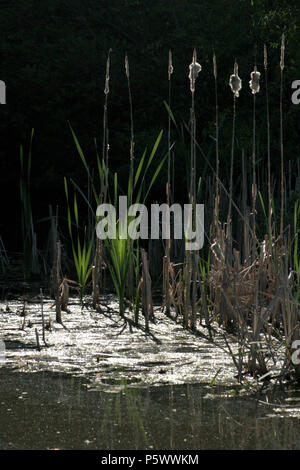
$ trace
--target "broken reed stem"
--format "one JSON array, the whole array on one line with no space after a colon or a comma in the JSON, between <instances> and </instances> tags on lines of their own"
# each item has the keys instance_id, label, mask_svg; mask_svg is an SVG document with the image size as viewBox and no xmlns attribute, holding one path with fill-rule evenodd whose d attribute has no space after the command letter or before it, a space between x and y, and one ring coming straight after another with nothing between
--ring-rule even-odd
<instances>
[{"instance_id":1,"label":"broken reed stem","mask_svg":"<svg viewBox=\"0 0 300 470\"><path fill-rule=\"evenodd\" d=\"M37 328L35 328L35 334L36 338L37 350L40 351L41 351L41 347L39 341L39 336Z\"/></svg>"},{"instance_id":2,"label":"broken reed stem","mask_svg":"<svg viewBox=\"0 0 300 470\"><path fill-rule=\"evenodd\" d=\"M188 329L191 304L190 288L191 282L191 253L188 249L188 251L186 251L186 257L184 269L184 302L183 323L183 327Z\"/></svg>"},{"instance_id":3,"label":"broken reed stem","mask_svg":"<svg viewBox=\"0 0 300 470\"><path fill-rule=\"evenodd\" d=\"M62 324L62 323L61 302L59 292L59 290L61 282L61 275L60 277L61 269L61 245L59 240L56 245L56 277L55 296L56 316L56 322Z\"/></svg>"},{"instance_id":4,"label":"broken reed stem","mask_svg":"<svg viewBox=\"0 0 300 470\"><path fill-rule=\"evenodd\" d=\"M48 346L46 342L45 335L45 327L44 320L43 303L43 292L41 287L40 290L41 304L41 308L42 324L42 338L44 343L46 347Z\"/></svg>"},{"instance_id":5,"label":"broken reed stem","mask_svg":"<svg viewBox=\"0 0 300 470\"><path fill-rule=\"evenodd\" d=\"M60 286L60 293L61 309L64 311L68 311L69 293L69 285L67 279L64 278Z\"/></svg>"},{"instance_id":6,"label":"broken reed stem","mask_svg":"<svg viewBox=\"0 0 300 470\"><path fill-rule=\"evenodd\" d=\"M22 328L20 329L24 330L25 329L26 315L26 302L24 299L23 304L23 308L22 313L23 317Z\"/></svg>"},{"instance_id":7,"label":"broken reed stem","mask_svg":"<svg viewBox=\"0 0 300 470\"><path fill-rule=\"evenodd\" d=\"M149 279L148 263L147 259L147 255L144 249L142 249L141 252L142 256L142 260L143 290L144 305L145 323L145 331L149 333L149 321L151 305L152 304L151 297L151 293Z\"/></svg>"},{"instance_id":8,"label":"broken reed stem","mask_svg":"<svg viewBox=\"0 0 300 470\"><path fill-rule=\"evenodd\" d=\"M196 329L197 311L196 307L197 301L197 262L198 258L197 256L197 252L194 251L191 256L192 260L192 290L191 321L191 328L194 332Z\"/></svg>"},{"instance_id":9,"label":"broken reed stem","mask_svg":"<svg viewBox=\"0 0 300 470\"><path fill-rule=\"evenodd\" d=\"M199 265L197 262L196 267L198 276L200 291L202 302L202 308L204 312L205 323L208 328L210 328L210 323L209 314L207 306L206 296L202 282L199 266Z\"/></svg>"},{"instance_id":10,"label":"broken reed stem","mask_svg":"<svg viewBox=\"0 0 300 470\"><path fill-rule=\"evenodd\" d=\"M167 301L169 297L168 293L167 280L168 264L167 266L168 259L166 254L164 257L163 255L163 272L162 270L163 276L163 307L166 307L166 315L170 314L167 308Z\"/></svg>"},{"instance_id":11,"label":"broken reed stem","mask_svg":"<svg viewBox=\"0 0 300 470\"><path fill-rule=\"evenodd\" d=\"M100 240L97 236L96 243L94 265L92 269L92 273L93 295L93 308L96 309L99 303L100 289L102 279L101 276L102 271L101 271L102 249L102 240Z\"/></svg>"}]
</instances>

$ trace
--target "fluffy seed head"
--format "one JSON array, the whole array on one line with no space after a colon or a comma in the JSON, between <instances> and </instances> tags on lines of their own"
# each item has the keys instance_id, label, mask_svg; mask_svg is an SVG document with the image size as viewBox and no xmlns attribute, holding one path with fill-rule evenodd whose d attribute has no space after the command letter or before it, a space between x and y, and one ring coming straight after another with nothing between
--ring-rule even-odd
<instances>
[{"instance_id":1,"label":"fluffy seed head","mask_svg":"<svg viewBox=\"0 0 300 470\"><path fill-rule=\"evenodd\" d=\"M172 58L172 54L171 50L169 50L169 54L168 69L168 79L170 82L171 78L171 75L173 72Z\"/></svg>"},{"instance_id":2,"label":"fluffy seed head","mask_svg":"<svg viewBox=\"0 0 300 470\"><path fill-rule=\"evenodd\" d=\"M110 77L109 73L110 69L110 57L111 49L109 49L109 51L106 64L106 76L105 83L104 94L108 95L109 91L109 83Z\"/></svg>"},{"instance_id":3,"label":"fluffy seed head","mask_svg":"<svg viewBox=\"0 0 300 470\"><path fill-rule=\"evenodd\" d=\"M281 40L281 52L280 67L282 71L284 68L284 64L285 48L285 35L283 32Z\"/></svg>"},{"instance_id":4,"label":"fluffy seed head","mask_svg":"<svg viewBox=\"0 0 300 470\"><path fill-rule=\"evenodd\" d=\"M214 77L216 80L217 76L217 67L216 56L214 52L213 57L213 69Z\"/></svg>"},{"instance_id":5,"label":"fluffy seed head","mask_svg":"<svg viewBox=\"0 0 300 470\"><path fill-rule=\"evenodd\" d=\"M266 71L267 69L267 64L268 66L267 57L267 47L265 43L264 46L264 67Z\"/></svg>"},{"instance_id":6,"label":"fluffy seed head","mask_svg":"<svg viewBox=\"0 0 300 470\"><path fill-rule=\"evenodd\" d=\"M189 75L190 85L190 89L192 93L195 91L195 82L199 73L202 69L201 65L197 62L197 58L196 51L194 48L193 54L193 58L192 62L189 66Z\"/></svg>"},{"instance_id":7,"label":"fluffy seed head","mask_svg":"<svg viewBox=\"0 0 300 470\"><path fill-rule=\"evenodd\" d=\"M251 79L249 82L250 89L252 90L252 94L255 94L259 92L260 88L259 79L260 81L260 72L257 71L257 67L255 65L254 70L255 71L252 71L250 75Z\"/></svg>"},{"instance_id":8,"label":"fluffy seed head","mask_svg":"<svg viewBox=\"0 0 300 470\"><path fill-rule=\"evenodd\" d=\"M129 79L129 66L128 57L126 53L125 58L125 70L127 78Z\"/></svg>"},{"instance_id":9,"label":"fluffy seed head","mask_svg":"<svg viewBox=\"0 0 300 470\"><path fill-rule=\"evenodd\" d=\"M234 68L234 72L230 77L229 86L230 84L231 89L235 96L235 97L239 97L239 91L241 90L242 86L242 81L238 75L238 65L235 61Z\"/></svg>"}]
</instances>

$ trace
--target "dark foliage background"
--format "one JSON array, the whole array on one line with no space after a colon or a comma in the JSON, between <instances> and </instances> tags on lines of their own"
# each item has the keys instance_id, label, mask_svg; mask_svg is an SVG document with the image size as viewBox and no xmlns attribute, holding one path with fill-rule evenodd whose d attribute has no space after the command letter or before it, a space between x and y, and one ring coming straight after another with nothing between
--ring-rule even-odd
<instances>
[{"instance_id":1,"label":"dark foliage background","mask_svg":"<svg viewBox=\"0 0 300 470\"><path fill-rule=\"evenodd\" d=\"M284 132L286 161L299 159L299 107L291 104L291 81L299 78L300 50L299 22L300 14L299 1L235 0L50 0L46 1L34 0L4 2L0 2L0 79L5 81L7 86L7 105L0 107L0 166L1 210L0 233L7 248L14 250L21 249L19 179L20 170L19 157L20 142L28 146L31 128L35 128L32 168L31 193L35 221L48 215L48 205L60 205L60 214L65 216L64 175L74 178L84 188L87 183L81 162L77 155L67 122L71 122L85 151L90 166L95 163L94 138L102 143L102 121L106 56L111 47L111 76L108 114L110 134L110 166L112 171L118 171L120 180L127 180L129 153L130 126L128 96L124 66L125 51L129 56L134 112L136 158L140 157L145 146L151 147L161 127L167 129L167 114L163 103L168 97L167 63L169 48L173 51L172 108L178 122L189 119L190 95L188 77L188 67L191 61L193 48L196 47L202 71L197 82L196 102L197 138L214 163L214 89L212 66L213 47L217 55L220 114L220 154L221 176L225 182L229 172L232 113L232 95L228 83L235 57L239 65L239 73L243 81L243 88L238 103L238 113L236 159L240 159L241 149L245 148L250 166L252 123L252 101L248 83L255 60L262 75L261 92L257 100L257 130L258 158L266 159L266 123L263 69L263 43L267 43L269 52L269 80L272 144L272 163L274 175L279 175L279 130L280 38L284 29L286 34L286 68L284 74ZM186 191L185 178L185 164L183 156L178 150L175 154L175 187L177 199L183 198ZM162 172L151 198L163 199L166 172ZM198 171L205 178L208 171L206 163L199 157ZM37 226L40 246L47 228L45 222ZM161 145L161 153L166 152L166 138ZM236 178L240 177L240 166L236 165Z\"/></svg>"}]
</instances>

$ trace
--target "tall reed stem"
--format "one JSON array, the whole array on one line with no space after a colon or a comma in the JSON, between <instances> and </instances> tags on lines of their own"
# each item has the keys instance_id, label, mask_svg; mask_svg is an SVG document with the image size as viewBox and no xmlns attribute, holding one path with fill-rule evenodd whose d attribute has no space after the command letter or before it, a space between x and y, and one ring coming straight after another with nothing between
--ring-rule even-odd
<instances>
[{"instance_id":1,"label":"tall reed stem","mask_svg":"<svg viewBox=\"0 0 300 470\"><path fill-rule=\"evenodd\" d=\"M236 98L239 97L239 92L242 87L242 82L238 74L238 65L235 60L234 67L234 73L230 77L229 84L234 94L233 99L233 110L232 133L231 152L230 175L229 201L228 215L227 222L227 259L231 265L232 255L232 211L233 179L234 152L235 136L235 132L236 110Z\"/></svg>"},{"instance_id":2,"label":"tall reed stem","mask_svg":"<svg viewBox=\"0 0 300 470\"><path fill-rule=\"evenodd\" d=\"M190 65L190 72L189 76L190 80L190 88L192 96L192 100L190 113L191 119L191 156L190 179L190 188L189 201L193 209L192 214L192 218L189 222L193 231L195 228L196 222L195 218L196 214L195 208L196 200L196 129L195 106L195 83L198 75L201 70L201 66L197 61L196 49L194 49L192 62ZM188 250L186 253L186 302L187 316L189 315L190 303L190 279L192 284L191 321L191 328L195 330L196 324L196 283L197 273L195 267L197 258L197 254L194 250L192 254Z\"/></svg>"},{"instance_id":3,"label":"tall reed stem","mask_svg":"<svg viewBox=\"0 0 300 470\"><path fill-rule=\"evenodd\" d=\"M268 67L267 47L265 43L264 48L264 62L265 78L266 100L267 127L267 156L268 178L268 228L270 243L272 239L272 206L271 185L271 169L270 146L270 122L269 105L268 82L267 65Z\"/></svg>"},{"instance_id":4,"label":"tall reed stem","mask_svg":"<svg viewBox=\"0 0 300 470\"><path fill-rule=\"evenodd\" d=\"M252 159L253 172L252 193L252 217L253 226L252 224L253 236L253 259L257 258L256 257L256 200L257 196L256 173L256 154L255 150L256 142L256 94L253 95L253 136Z\"/></svg>"},{"instance_id":5,"label":"tall reed stem","mask_svg":"<svg viewBox=\"0 0 300 470\"><path fill-rule=\"evenodd\" d=\"M283 32L281 40L281 49L280 70L281 68L280 77L280 144L281 166L281 200L280 223L280 237L282 241L283 235L284 210L284 161L283 138L283 75L284 65L285 43L285 36Z\"/></svg>"},{"instance_id":6,"label":"tall reed stem","mask_svg":"<svg viewBox=\"0 0 300 470\"><path fill-rule=\"evenodd\" d=\"M129 63L127 53L125 56L125 70L127 79L128 93L129 98L130 116L130 136L131 134L130 143L130 184L129 201L129 205L132 205L133 192L134 170L134 134L133 117L132 96L131 91L130 80Z\"/></svg>"},{"instance_id":7,"label":"tall reed stem","mask_svg":"<svg viewBox=\"0 0 300 470\"><path fill-rule=\"evenodd\" d=\"M107 112L108 102L109 87L110 75L110 59L111 49L109 49L106 65L106 71L105 86L104 90L105 98L103 116L103 161L105 161L106 170L105 177L105 185L103 198L103 202L107 201L106 200L108 185L108 165L109 143L108 118Z\"/></svg>"},{"instance_id":8,"label":"tall reed stem","mask_svg":"<svg viewBox=\"0 0 300 470\"><path fill-rule=\"evenodd\" d=\"M234 154L235 132L236 110L236 97L234 94L233 101L233 109L232 132L231 153L230 174L229 197L229 204L227 222L227 238L229 241L230 249L229 247L230 254L232 250L232 208L233 186L233 174Z\"/></svg>"},{"instance_id":9,"label":"tall reed stem","mask_svg":"<svg viewBox=\"0 0 300 470\"><path fill-rule=\"evenodd\" d=\"M109 148L108 137L108 122L107 113L109 89L110 73L110 57L111 49L109 49L106 65L105 85L104 90L105 98L103 112L103 125L102 162L100 163L97 152L98 168L100 179L100 187L99 203L101 204L106 202L108 186L108 152ZM102 289L102 274L103 244L103 240L98 239L97 237L95 245L95 252L92 273L93 297L93 308L97 308L101 287ZM96 146L96 152L97 150L97 144Z\"/></svg>"},{"instance_id":10,"label":"tall reed stem","mask_svg":"<svg viewBox=\"0 0 300 470\"><path fill-rule=\"evenodd\" d=\"M217 78L217 67L216 56L214 52L213 57L213 68L215 87L215 115L216 137L216 185L215 208L215 230L216 230L219 217L219 122L218 101Z\"/></svg>"},{"instance_id":11,"label":"tall reed stem","mask_svg":"<svg viewBox=\"0 0 300 470\"><path fill-rule=\"evenodd\" d=\"M127 53L125 56L125 69L127 80L128 91L130 112L130 166L129 183L128 196L129 202L129 206L131 206L133 201L134 175L134 136L133 113L132 98L130 82L130 76L129 63ZM129 242L129 248L131 251L131 257L128 268L127 287L126 285L127 294L129 298L134 298L134 279L133 256L134 256L133 249L133 245Z\"/></svg>"},{"instance_id":12,"label":"tall reed stem","mask_svg":"<svg viewBox=\"0 0 300 470\"><path fill-rule=\"evenodd\" d=\"M166 315L169 316L170 314L170 306L169 283L169 277L170 255L171 242L170 237L166 240L166 266L164 272L165 277L164 281L164 293L165 297L166 309ZM166 193L167 205L170 206L170 193L171 189L170 185L171 173L170 167L171 163L171 117L169 112L168 115L168 171ZM172 55L171 49L169 51L168 64L168 104L170 110L171 108L171 76L173 72Z\"/></svg>"}]
</instances>

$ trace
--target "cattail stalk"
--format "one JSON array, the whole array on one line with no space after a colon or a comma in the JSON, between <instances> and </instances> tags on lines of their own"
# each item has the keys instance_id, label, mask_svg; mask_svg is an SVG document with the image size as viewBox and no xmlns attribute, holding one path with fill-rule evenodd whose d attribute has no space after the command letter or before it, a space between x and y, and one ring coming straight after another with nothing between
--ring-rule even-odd
<instances>
[{"instance_id":1,"label":"cattail stalk","mask_svg":"<svg viewBox=\"0 0 300 470\"><path fill-rule=\"evenodd\" d=\"M56 322L62 324L61 299L60 301L60 299L59 290L61 282L61 245L60 241L57 242L56 257L56 289L55 296L56 316Z\"/></svg>"},{"instance_id":2,"label":"cattail stalk","mask_svg":"<svg viewBox=\"0 0 300 470\"><path fill-rule=\"evenodd\" d=\"M238 65L235 61L234 67L234 71L233 75L231 75L229 84L234 94L233 99L233 110L232 133L231 153L230 176L229 199L229 204L227 222L227 238L229 242L229 252L230 258L232 253L232 234L231 236L232 228L232 207L233 185L233 175L234 153L235 132L236 110L236 98L239 97L239 92L242 87L242 82L238 74Z\"/></svg>"},{"instance_id":3,"label":"cattail stalk","mask_svg":"<svg viewBox=\"0 0 300 470\"><path fill-rule=\"evenodd\" d=\"M232 223L231 217L232 219L232 207L233 185L233 174L234 154L234 150L235 132L236 110L236 97L234 94L233 101L233 110L232 131L231 153L230 174L229 195L229 204L227 220L227 237L230 241L231 239Z\"/></svg>"},{"instance_id":4,"label":"cattail stalk","mask_svg":"<svg viewBox=\"0 0 300 470\"><path fill-rule=\"evenodd\" d=\"M194 49L192 62L189 67L190 73L189 72L190 88L192 96L192 101L190 113L191 113L191 154L190 197L190 203L193 208L193 213L192 220L190 221L192 229L195 227L195 220L196 188L196 130L195 107L195 83L199 73L202 69L201 65L197 62L197 58L196 49ZM186 254L186 301L187 299L186 305L187 311L190 307L190 278L193 286L192 293L192 300L191 305L192 309L191 328L195 330L196 324L196 273L195 266L197 255L194 250L191 256L190 250Z\"/></svg>"},{"instance_id":5,"label":"cattail stalk","mask_svg":"<svg viewBox=\"0 0 300 470\"><path fill-rule=\"evenodd\" d=\"M166 315L170 317L170 306L169 283L169 276L170 254L171 242L169 237L166 242L166 266L164 271L165 277L164 287L165 291ZM171 169L170 171L171 159L171 120L170 113L168 113L168 177L166 191L167 205L170 206L170 175ZM169 109L171 109L171 76L173 72L172 55L171 49L170 51L169 49L168 65L168 103Z\"/></svg>"},{"instance_id":6,"label":"cattail stalk","mask_svg":"<svg viewBox=\"0 0 300 470\"><path fill-rule=\"evenodd\" d=\"M218 222L219 216L219 128L218 103L217 80L217 67L216 56L214 52L213 57L213 69L215 85L215 106L216 116L215 120L216 132L216 186L215 209L215 229L216 227Z\"/></svg>"},{"instance_id":7,"label":"cattail stalk","mask_svg":"<svg viewBox=\"0 0 300 470\"><path fill-rule=\"evenodd\" d=\"M254 255L255 257L256 248L255 250L256 244L256 199L257 195L256 178L256 158L255 154L256 126L256 114L255 116L256 108L256 96L254 93L253 100L253 139L252 160L253 172L252 193L252 201L253 223L253 231L254 241L253 239L254 247Z\"/></svg>"},{"instance_id":8,"label":"cattail stalk","mask_svg":"<svg viewBox=\"0 0 300 470\"><path fill-rule=\"evenodd\" d=\"M127 53L125 56L125 74L126 72L128 90L130 111L130 127L131 131L130 146L130 161L129 190L129 195L128 193L129 201L129 206L131 206L133 201L134 174L134 134L133 117L132 98L130 82L130 76L129 63ZM133 254L134 256L132 243L129 243L130 250L132 255L130 260L128 269L127 286L127 293L130 298L133 298L134 294L134 275L133 273L134 269L132 259L133 261Z\"/></svg>"},{"instance_id":9,"label":"cattail stalk","mask_svg":"<svg viewBox=\"0 0 300 470\"><path fill-rule=\"evenodd\" d=\"M101 204L106 202L108 187L108 161L109 147L108 138L109 138L107 113L109 89L110 73L110 59L111 49L109 49L106 65L105 83L104 92L105 98L103 112L103 133L102 156L102 166L100 163L101 168L100 181L101 188L99 200ZM103 282L102 275L103 242L103 240L97 238L92 272L93 298L93 308L97 308L100 292L100 288Z\"/></svg>"},{"instance_id":10,"label":"cattail stalk","mask_svg":"<svg viewBox=\"0 0 300 470\"><path fill-rule=\"evenodd\" d=\"M170 174L171 152L171 121L170 112L168 115L168 180L167 201L168 206L170 203ZM168 92L168 104L170 110L171 108L171 76L173 72L172 55L171 49L169 52L168 71L168 85L169 83Z\"/></svg>"},{"instance_id":11,"label":"cattail stalk","mask_svg":"<svg viewBox=\"0 0 300 470\"><path fill-rule=\"evenodd\" d=\"M260 89L259 81L260 77L260 73L257 70L256 64L254 70L251 74L251 79L249 83L250 89L252 90L253 98L253 136L252 159L253 172L252 191L252 210L253 232L253 260L256 256L256 204L257 194L256 171L256 93L258 93Z\"/></svg>"},{"instance_id":12,"label":"cattail stalk","mask_svg":"<svg viewBox=\"0 0 300 470\"><path fill-rule=\"evenodd\" d=\"M129 64L127 53L125 56L125 70L127 79L128 91L129 98L130 114L130 121L131 125L130 127L131 131L130 150L130 188L129 201L129 205L132 205L133 192L134 170L134 132L133 119L132 98L130 83L130 79Z\"/></svg>"},{"instance_id":13,"label":"cattail stalk","mask_svg":"<svg viewBox=\"0 0 300 470\"><path fill-rule=\"evenodd\" d=\"M108 119L107 113L108 101L109 88L110 74L110 59L111 49L109 49L106 65L105 87L104 90L105 98L103 116L103 163L105 160L105 185L104 189L103 202L105 202L107 194L108 186L108 164L109 142Z\"/></svg>"},{"instance_id":14,"label":"cattail stalk","mask_svg":"<svg viewBox=\"0 0 300 470\"><path fill-rule=\"evenodd\" d=\"M267 70L268 64L267 47L264 43L264 62L265 78L266 100L267 125L267 150L268 182L268 226L269 238L270 244L272 239L272 207L271 186L271 169L270 146L270 121L269 106L268 83L268 77Z\"/></svg>"},{"instance_id":15,"label":"cattail stalk","mask_svg":"<svg viewBox=\"0 0 300 470\"><path fill-rule=\"evenodd\" d=\"M283 135L283 73L284 67L285 45L285 36L283 32L281 40L281 49L280 70L281 68L280 77L280 144L281 166L281 200L280 223L280 235L281 241L283 236L283 230L284 208L284 166Z\"/></svg>"}]
</instances>

